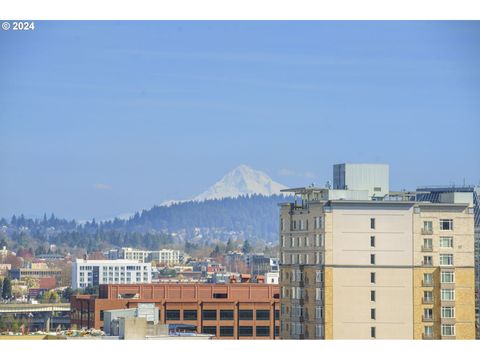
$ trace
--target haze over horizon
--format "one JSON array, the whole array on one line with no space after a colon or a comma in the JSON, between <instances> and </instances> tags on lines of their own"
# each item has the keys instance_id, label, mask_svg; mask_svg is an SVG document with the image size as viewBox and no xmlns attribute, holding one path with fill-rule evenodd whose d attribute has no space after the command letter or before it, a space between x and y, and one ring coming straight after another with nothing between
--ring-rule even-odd
<instances>
[{"instance_id":1,"label":"haze over horizon","mask_svg":"<svg viewBox=\"0 0 480 360\"><path fill-rule=\"evenodd\" d=\"M170 199L189 199L203 192L236 166L246 164L269 175L274 181L291 186L322 185L332 178L332 164L347 162L381 162L390 164L390 185L392 190L412 189L422 185L480 184L480 24L473 22L185 22L52 22L38 21L35 32L0 32L0 45L6 55L0 58L0 218L22 213L28 216L42 216L44 212L66 218L83 219L103 219L152 207Z\"/></svg>"}]
</instances>

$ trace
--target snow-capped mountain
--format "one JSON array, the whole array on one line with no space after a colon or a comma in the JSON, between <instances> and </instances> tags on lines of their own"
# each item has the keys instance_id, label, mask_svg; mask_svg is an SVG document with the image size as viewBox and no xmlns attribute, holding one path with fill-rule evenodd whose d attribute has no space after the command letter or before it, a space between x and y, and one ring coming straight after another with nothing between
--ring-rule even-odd
<instances>
[{"instance_id":1,"label":"snow-capped mountain","mask_svg":"<svg viewBox=\"0 0 480 360\"><path fill-rule=\"evenodd\" d=\"M276 194L280 194L280 189L286 189L286 186L274 181L265 173L261 171L255 170L245 165L240 165L228 173L221 179L208 189L202 193L194 197L193 200L200 201L211 199L219 199L227 197L237 197L241 195L258 194L269 196Z\"/></svg>"},{"instance_id":2,"label":"snow-capped mountain","mask_svg":"<svg viewBox=\"0 0 480 360\"><path fill-rule=\"evenodd\" d=\"M220 199L230 197L234 198L243 195L249 195L258 194L267 196L281 194L279 190L288 188L286 186L274 181L264 172L252 169L246 165L240 165L228 173L221 179L205 191L189 200L201 201L215 199ZM165 201L162 205L167 206L188 200L178 201L171 200L169 201Z\"/></svg>"}]
</instances>

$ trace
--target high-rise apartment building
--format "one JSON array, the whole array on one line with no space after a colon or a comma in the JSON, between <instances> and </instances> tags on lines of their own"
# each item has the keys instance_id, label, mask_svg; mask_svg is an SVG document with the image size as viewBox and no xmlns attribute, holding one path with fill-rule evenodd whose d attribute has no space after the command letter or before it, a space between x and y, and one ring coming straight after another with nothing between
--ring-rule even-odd
<instances>
[{"instance_id":1,"label":"high-rise apartment building","mask_svg":"<svg viewBox=\"0 0 480 360\"><path fill-rule=\"evenodd\" d=\"M477 339L480 338L480 315L479 311L480 299L480 186L466 186L468 185L454 186L433 186L417 188L417 200L435 202L435 203L448 201L451 202L466 202L471 204L474 209L474 226L475 240L474 244L475 270L475 287L476 309L477 335Z\"/></svg>"},{"instance_id":2,"label":"high-rise apartment building","mask_svg":"<svg viewBox=\"0 0 480 360\"><path fill-rule=\"evenodd\" d=\"M390 193L382 197L366 192L367 187L342 189L334 184L334 190L312 187L285 190L295 193L296 202L280 204L280 233L281 339L475 339L474 280L474 217L472 203L462 198L461 203L446 197L439 202L417 201L415 193Z\"/></svg>"}]
</instances>

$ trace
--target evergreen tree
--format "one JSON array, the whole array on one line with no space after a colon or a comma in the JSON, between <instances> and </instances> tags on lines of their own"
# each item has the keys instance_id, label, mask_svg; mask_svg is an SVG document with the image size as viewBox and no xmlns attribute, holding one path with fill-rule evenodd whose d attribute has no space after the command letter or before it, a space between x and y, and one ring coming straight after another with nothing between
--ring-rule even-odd
<instances>
[{"instance_id":1,"label":"evergreen tree","mask_svg":"<svg viewBox=\"0 0 480 360\"><path fill-rule=\"evenodd\" d=\"M249 254L252 250L252 248L248 240L245 240L245 241L242 248L242 252L245 254Z\"/></svg>"},{"instance_id":2,"label":"evergreen tree","mask_svg":"<svg viewBox=\"0 0 480 360\"><path fill-rule=\"evenodd\" d=\"M12 296L12 289L11 282L9 278L5 278L3 282L2 289L2 298L5 300L10 299Z\"/></svg>"},{"instance_id":3,"label":"evergreen tree","mask_svg":"<svg viewBox=\"0 0 480 360\"><path fill-rule=\"evenodd\" d=\"M227 253L231 251L234 251L235 249L235 247L231 238L229 238L227 242L225 252Z\"/></svg>"}]
</instances>

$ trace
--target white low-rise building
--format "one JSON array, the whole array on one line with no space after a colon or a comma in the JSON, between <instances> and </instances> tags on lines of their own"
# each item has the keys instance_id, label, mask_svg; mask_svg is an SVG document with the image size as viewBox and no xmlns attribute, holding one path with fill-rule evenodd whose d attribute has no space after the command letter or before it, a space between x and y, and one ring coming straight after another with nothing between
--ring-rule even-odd
<instances>
[{"instance_id":1,"label":"white low-rise building","mask_svg":"<svg viewBox=\"0 0 480 360\"><path fill-rule=\"evenodd\" d=\"M178 250L164 249L157 251L151 251L150 254L150 261L159 263L160 264L164 264L170 266L174 265L178 265L180 262L180 251Z\"/></svg>"},{"instance_id":2,"label":"white low-rise building","mask_svg":"<svg viewBox=\"0 0 480 360\"><path fill-rule=\"evenodd\" d=\"M152 271L150 263L142 263L137 260L91 260L77 259L72 264L72 289L82 289L91 286L96 286L102 284L124 284L151 283L152 279Z\"/></svg>"}]
</instances>

